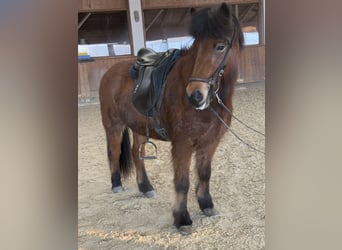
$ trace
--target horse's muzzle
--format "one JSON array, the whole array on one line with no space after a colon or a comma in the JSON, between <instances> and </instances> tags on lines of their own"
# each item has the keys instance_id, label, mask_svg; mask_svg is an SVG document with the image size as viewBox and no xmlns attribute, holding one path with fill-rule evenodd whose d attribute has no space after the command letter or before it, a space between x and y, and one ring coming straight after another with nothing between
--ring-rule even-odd
<instances>
[{"instance_id":1,"label":"horse's muzzle","mask_svg":"<svg viewBox=\"0 0 342 250\"><path fill-rule=\"evenodd\" d=\"M195 81L192 77L191 80L187 86L186 89L186 93L189 101L191 105L195 108L199 110L203 110L209 106L208 100L209 86L208 84L202 81Z\"/></svg>"},{"instance_id":2,"label":"horse's muzzle","mask_svg":"<svg viewBox=\"0 0 342 250\"><path fill-rule=\"evenodd\" d=\"M193 92L188 99L189 99L190 103L195 107L196 107L200 106L203 101L203 93L202 95L201 91L197 90Z\"/></svg>"},{"instance_id":3,"label":"horse's muzzle","mask_svg":"<svg viewBox=\"0 0 342 250\"><path fill-rule=\"evenodd\" d=\"M188 99L191 105L195 108L199 110L202 110L208 107L209 106L206 99L200 90L197 90L193 92L188 97Z\"/></svg>"}]
</instances>

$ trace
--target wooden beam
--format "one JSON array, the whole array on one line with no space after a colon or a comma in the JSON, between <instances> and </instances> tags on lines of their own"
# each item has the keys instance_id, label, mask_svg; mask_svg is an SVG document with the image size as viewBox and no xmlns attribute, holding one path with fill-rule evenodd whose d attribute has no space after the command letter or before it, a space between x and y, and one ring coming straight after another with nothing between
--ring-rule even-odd
<instances>
[{"instance_id":1,"label":"wooden beam","mask_svg":"<svg viewBox=\"0 0 342 250\"><path fill-rule=\"evenodd\" d=\"M128 0L129 6L129 10L130 22L132 34L132 39L131 43L133 46L133 50L135 57L141 48L145 47L145 39L144 35L143 18L141 4L141 0Z\"/></svg>"},{"instance_id":2,"label":"wooden beam","mask_svg":"<svg viewBox=\"0 0 342 250\"><path fill-rule=\"evenodd\" d=\"M154 23L162 13L164 11L162 8L153 19L146 29L145 32L149 32L148 31Z\"/></svg>"},{"instance_id":3,"label":"wooden beam","mask_svg":"<svg viewBox=\"0 0 342 250\"><path fill-rule=\"evenodd\" d=\"M169 9L166 9L165 14L164 14L160 24L161 27L165 27L165 20L167 17L169 13Z\"/></svg>"},{"instance_id":4,"label":"wooden beam","mask_svg":"<svg viewBox=\"0 0 342 250\"><path fill-rule=\"evenodd\" d=\"M238 4L235 4L235 16L236 16L238 20L240 20L239 17Z\"/></svg>"},{"instance_id":5,"label":"wooden beam","mask_svg":"<svg viewBox=\"0 0 342 250\"><path fill-rule=\"evenodd\" d=\"M203 7L207 6L218 5L223 2L230 4L238 4L255 3L259 3L263 0L167 0L169 1L161 0L141 0L142 8L145 9L157 9L170 8ZM128 10L128 0L78 0L79 4L78 12L85 12L108 11L113 11Z\"/></svg>"},{"instance_id":6,"label":"wooden beam","mask_svg":"<svg viewBox=\"0 0 342 250\"><path fill-rule=\"evenodd\" d=\"M183 22L188 14L189 13L190 13L190 10L187 11L189 12L186 11L185 10L179 22L180 24L183 23Z\"/></svg>"},{"instance_id":7,"label":"wooden beam","mask_svg":"<svg viewBox=\"0 0 342 250\"><path fill-rule=\"evenodd\" d=\"M265 45L265 0L262 0L259 5L259 17L258 21L259 25L259 41L261 45Z\"/></svg>"},{"instance_id":8,"label":"wooden beam","mask_svg":"<svg viewBox=\"0 0 342 250\"><path fill-rule=\"evenodd\" d=\"M78 25L78 29L82 28L81 27L89 17L91 14L90 12L86 14L86 15L81 21Z\"/></svg>"},{"instance_id":9,"label":"wooden beam","mask_svg":"<svg viewBox=\"0 0 342 250\"><path fill-rule=\"evenodd\" d=\"M172 8L203 7L217 5L222 4L220 3L225 2L229 4L237 4L254 3L258 3L261 1L259 0L167 0L169 1L161 0L141 0L143 9L157 9Z\"/></svg>"},{"instance_id":10,"label":"wooden beam","mask_svg":"<svg viewBox=\"0 0 342 250\"><path fill-rule=\"evenodd\" d=\"M246 17L245 20L247 23L252 21L254 19L258 17L259 13L258 12L254 12L253 14Z\"/></svg>"},{"instance_id":11,"label":"wooden beam","mask_svg":"<svg viewBox=\"0 0 342 250\"><path fill-rule=\"evenodd\" d=\"M248 7L241 13L240 18L241 19L239 19L241 23L247 22L246 21L247 17L249 13L255 6L256 5L252 4Z\"/></svg>"},{"instance_id":12,"label":"wooden beam","mask_svg":"<svg viewBox=\"0 0 342 250\"><path fill-rule=\"evenodd\" d=\"M128 10L128 1L126 0L78 0L79 4L79 7L78 12L87 12L106 11L115 11Z\"/></svg>"}]
</instances>

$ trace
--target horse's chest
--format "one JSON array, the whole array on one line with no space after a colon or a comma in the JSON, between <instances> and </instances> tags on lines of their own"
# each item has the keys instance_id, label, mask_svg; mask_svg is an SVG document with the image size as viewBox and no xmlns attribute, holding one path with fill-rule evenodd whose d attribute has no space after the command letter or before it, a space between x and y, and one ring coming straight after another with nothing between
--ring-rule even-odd
<instances>
[{"instance_id":1,"label":"horse's chest","mask_svg":"<svg viewBox=\"0 0 342 250\"><path fill-rule=\"evenodd\" d=\"M219 136L221 130L218 125L208 118L204 118L202 119L196 119L190 120L184 124L184 130L187 131L188 136L196 140L198 139L209 140L218 136Z\"/></svg>"}]
</instances>

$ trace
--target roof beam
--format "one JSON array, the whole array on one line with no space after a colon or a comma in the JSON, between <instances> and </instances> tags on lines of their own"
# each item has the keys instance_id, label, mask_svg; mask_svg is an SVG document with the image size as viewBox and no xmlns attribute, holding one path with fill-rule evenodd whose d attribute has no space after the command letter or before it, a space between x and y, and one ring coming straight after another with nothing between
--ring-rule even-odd
<instances>
[{"instance_id":1,"label":"roof beam","mask_svg":"<svg viewBox=\"0 0 342 250\"><path fill-rule=\"evenodd\" d=\"M146 29L146 32L148 32L148 31L155 22L157 20L164 10L165 9L161 9L153 19Z\"/></svg>"},{"instance_id":2,"label":"roof beam","mask_svg":"<svg viewBox=\"0 0 342 250\"><path fill-rule=\"evenodd\" d=\"M253 10L252 9L256 6L253 4L252 4L246 8L243 12L242 14L241 12L240 18L241 19L239 19L241 23L244 23L245 22L247 17L248 17L249 12Z\"/></svg>"},{"instance_id":3,"label":"roof beam","mask_svg":"<svg viewBox=\"0 0 342 250\"><path fill-rule=\"evenodd\" d=\"M78 31L80 29L83 24L84 24L91 14L90 12L88 13L87 13L85 17L82 19L78 25Z\"/></svg>"}]
</instances>

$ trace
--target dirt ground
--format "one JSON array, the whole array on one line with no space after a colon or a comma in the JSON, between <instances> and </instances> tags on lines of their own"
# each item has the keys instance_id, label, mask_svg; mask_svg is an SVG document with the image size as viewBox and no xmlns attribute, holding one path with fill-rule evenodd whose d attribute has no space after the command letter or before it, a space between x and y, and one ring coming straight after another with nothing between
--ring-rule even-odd
<instances>
[{"instance_id":1,"label":"dirt ground","mask_svg":"<svg viewBox=\"0 0 342 250\"><path fill-rule=\"evenodd\" d=\"M212 217L207 217L201 213L195 195L195 188L196 180L192 165L191 170L191 183L188 198L188 209L193 221L193 233L188 236L181 236L173 225L172 211L174 200L173 173L170 156L170 144L166 142L154 141L158 146L158 159L145 162L149 177L157 193L157 197L150 199L144 197L138 190L134 174L123 183L124 192L115 194L111 191L110 173L106 155L106 145L104 131L101 122L99 104L78 107L78 145L79 149L78 158L79 162L78 175L78 250L111 249L233 249L265 249L265 155L250 150L230 133L225 135L216 151L212 164L211 193L215 207L219 214ZM236 116L258 130L264 131L265 109L265 101L264 82L247 85L238 85L234 98L234 110ZM265 141L262 137L246 129L234 120L231 127L243 138L263 151Z\"/></svg>"}]
</instances>

